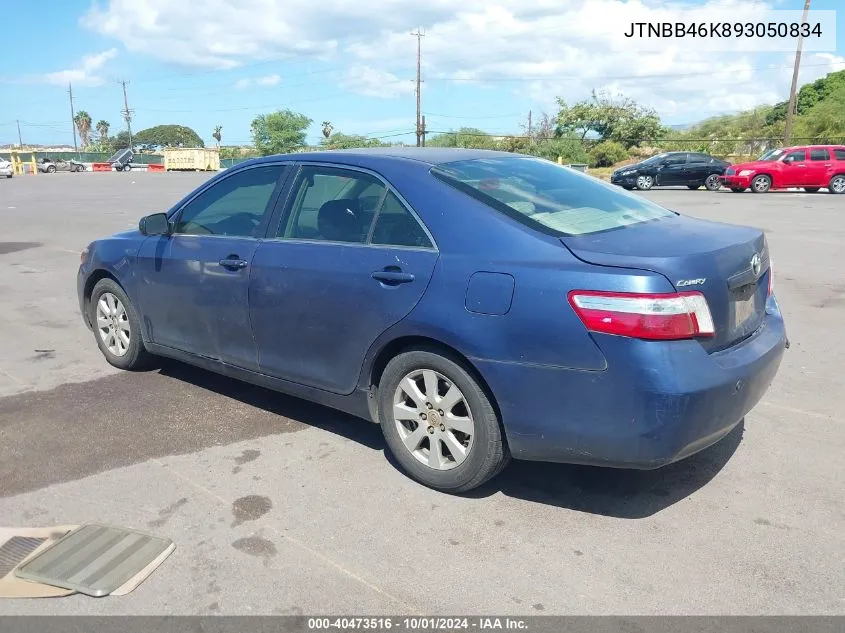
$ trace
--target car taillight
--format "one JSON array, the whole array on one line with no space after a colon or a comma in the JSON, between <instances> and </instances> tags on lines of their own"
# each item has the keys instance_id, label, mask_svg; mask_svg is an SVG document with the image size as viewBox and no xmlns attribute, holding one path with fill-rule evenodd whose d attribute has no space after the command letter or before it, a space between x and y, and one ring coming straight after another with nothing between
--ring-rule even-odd
<instances>
[{"instance_id":1,"label":"car taillight","mask_svg":"<svg viewBox=\"0 0 845 633\"><path fill-rule=\"evenodd\" d=\"M568 296L571 305L589 331L652 340L672 340L715 336L714 324L705 296L699 292L644 294L574 290Z\"/></svg>"}]
</instances>

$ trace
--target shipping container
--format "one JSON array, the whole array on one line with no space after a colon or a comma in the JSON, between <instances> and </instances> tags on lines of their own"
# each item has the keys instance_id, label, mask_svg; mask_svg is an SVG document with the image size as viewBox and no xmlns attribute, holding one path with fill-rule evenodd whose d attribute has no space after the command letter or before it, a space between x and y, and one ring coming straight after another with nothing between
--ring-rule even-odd
<instances>
[{"instance_id":1,"label":"shipping container","mask_svg":"<svg viewBox=\"0 0 845 633\"><path fill-rule=\"evenodd\" d=\"M163 150L165 170L170 171L218 171L220 168L220 163L219 150L212 148L168 148Z\"/></svg>"}]
</instances>

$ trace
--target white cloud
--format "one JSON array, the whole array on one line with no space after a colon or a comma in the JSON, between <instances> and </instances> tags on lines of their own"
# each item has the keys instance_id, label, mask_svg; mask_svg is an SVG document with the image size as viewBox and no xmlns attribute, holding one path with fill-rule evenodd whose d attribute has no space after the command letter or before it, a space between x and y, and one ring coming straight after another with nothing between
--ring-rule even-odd
<instances>
[{"instance_id":1,"label":"white cloud","mask_svg":"<svg viewBox=\"0 0 845 633\"><path fill-rule=\"evenodd\" d=\"M392 73L380 70L371 66L358 64L351 67L342 83L345 88L351 91L362 95L383 98L393 98L404 95L413 94L415 90L414 84L409 80L401 79Z\"/></svg>"},{"instance_id":2,"label":"white cloud","mask_svg":"<svg viewBox=\"0 0 845 633\"><path fill-rule=\"evenodd\" d=\"M669 0L659 3L649 0L515 0L431 0L413 5L405 0L372 0L365 5L347 0L285 0L110 0L91 9L82 20L88 28L121 41L130 51L181 64L209 68L230 68L267 59L313 57L345 67L344 89L377 98L413 94L416 40L408 34L419 25L426 31L422 43L424 76L428 86L510 86L514 95L553 109L555 95L571 101L586 97L593 88L623 92L657 109L660 114L688 121L782 99L789 89L792 56L782 53L703 51L700 37L660 41L656 51L622 36L633 22L709 22L727 16L733 21L756 21L779 0ZM843 58L827 53L805 53L802 82L845 67ZM238 88L258 85L255 80L240 80Z\"/></svg>"},{"instance_id":3,"label":"white cloud","mask_svg":"<svg viewBox=\"0 0 845 633\"><path fill-rule=\"evenodd\" d=\"M44 74L41 79L45 82L60 85L71 83L83 86L96 86L102 84L104 80L97 74L107 62L117 56L118 52L114 47L100 53L84 56L76 67L70 69Z\"/></svg>"},{"instance_id":4,"label":"white cloud","mask_svg":"<svg viewBox=\"0 0 845 633\"><path fill-rule=\"evenodd\" d=\"M255 86L268 87L274 86L280 83L281 77L276 74L255 78L243 78L238 80L235 84L235 89L242 90Z\"/></svg>"}]
</instances>

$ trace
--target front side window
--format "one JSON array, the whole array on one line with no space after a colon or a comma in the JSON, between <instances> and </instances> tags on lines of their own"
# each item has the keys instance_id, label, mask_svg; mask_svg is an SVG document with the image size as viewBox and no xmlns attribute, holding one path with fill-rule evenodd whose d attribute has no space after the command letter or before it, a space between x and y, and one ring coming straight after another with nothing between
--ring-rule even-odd
<instances>
[{"instance_id":1,"label":"front side window","mask_svg":"<svg viewBox=\"0 0 845 633\"><path fill-rule=\"evenodd\" d=\"M193 235L213 235L247 237L260 237L259 230L265 215L271 212L273 194L286 167L279 165L272 165L244 170L225 178L200 194L182 208L174 232L178 234Z\"/></svg>"},{"instance_id":2,"label":"front side window","mask_svg":"<svg viewBox=\"0 0 845 633\"><path fill-rule=\"evenodd\" d=\"M435 166L431 171L434 176L492 207L529 226L549 234L558 236L587 234L634 225L663 218L674 217L674 213L643 198L620 192L615 188L592 177L542 159L515 157L499 157L458 161Z\"/></svg>"},{"instance_id":3,"label":"front side window","mask_svg":"<svg viewBox=\"0 0 845 633\"><path fill-rule=\"evenodd\" d=\"M686 163L686 154L681 154L677 155L671 155L666 158L665 163L668 166L684 164Z\"/></svg>"},{"instance_id":4,"label":"front side window","mask_svg":"<svg viewBox=\"0 0 845 633\"><path fill-rule=\"evenodd\" d=\"M802 162L806 160L806 150L796 150L791 152L790 152L784 157L784 161L795 162Z\"/></svg>"}]
</instances>

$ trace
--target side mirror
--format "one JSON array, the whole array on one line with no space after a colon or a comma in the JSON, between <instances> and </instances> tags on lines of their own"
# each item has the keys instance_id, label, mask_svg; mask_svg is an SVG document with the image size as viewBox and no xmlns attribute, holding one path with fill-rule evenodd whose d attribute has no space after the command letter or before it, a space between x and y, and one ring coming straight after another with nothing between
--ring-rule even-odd
<instances>
[{"instance_id":1,"label":"side mirror","mask_svg":"<svg viewBox=\"0 0 845 633\"><path fill-rule=\"evenodd\" d=\"M143 217L139 223L139 230L142 235L150 236L161 235L169 235L171 232L171 226L166 213L157 213Z\"/></svg>"},{"instance_id":2,"label":"side mirror","mask_svg":"<svg viewBox=\"0 0 845 633\"><path fill-rule=\"evenodd\" d=\"M794 157L790 156L786 156L783 161L785 164L789 164L795 161Z\"/></svg>"}]
</instances>

